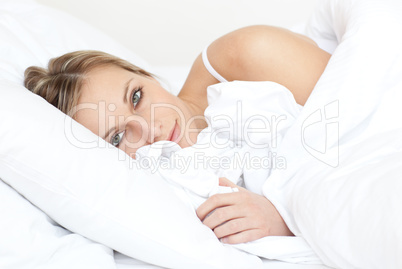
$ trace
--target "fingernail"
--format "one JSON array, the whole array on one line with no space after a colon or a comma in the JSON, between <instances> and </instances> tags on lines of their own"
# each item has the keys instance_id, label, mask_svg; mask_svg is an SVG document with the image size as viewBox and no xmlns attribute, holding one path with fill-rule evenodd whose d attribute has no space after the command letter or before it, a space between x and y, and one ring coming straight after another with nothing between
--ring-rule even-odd
<instances>
[{"instance_id":1,"label":"fingernail","mask_svg":"<svg viewBox=\"0 0 402 269\"><path fill-rule=\"evenodd\" d=\"M226 239L228 238L221 238L220 242L221 240L221 244L222 243L226 244L228 240Z\"/></svg>"}]
</instances>

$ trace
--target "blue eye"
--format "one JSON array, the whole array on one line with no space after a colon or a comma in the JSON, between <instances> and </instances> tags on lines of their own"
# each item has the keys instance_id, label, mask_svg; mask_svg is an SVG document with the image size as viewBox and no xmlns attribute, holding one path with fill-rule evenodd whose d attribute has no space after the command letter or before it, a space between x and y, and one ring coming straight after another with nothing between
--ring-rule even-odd
<instances>
[{"instance_id":1,"label":"blue eye","mask_svg":"<svg viewBox=\"0 0 402 269\"><path fill-rule=\"evenodd\" d=\"M142 88L138 88L140 89L135 90L133 94L132 93L132 97L131 100L134 106L134 108L138 105L141 99L142 92Z\"/></svg>"},{"instance_id":2,"label":"blue eye","mask_svg":"<svg viewBox=\"0 0 402 269\"><path fill-rule=\"evenodd\" d=\"M123 138L125 132L121 132L119 133L118 133L112 136L110 143L114 146L117 147L119 146Z\"/></svg>"}]
</instances>

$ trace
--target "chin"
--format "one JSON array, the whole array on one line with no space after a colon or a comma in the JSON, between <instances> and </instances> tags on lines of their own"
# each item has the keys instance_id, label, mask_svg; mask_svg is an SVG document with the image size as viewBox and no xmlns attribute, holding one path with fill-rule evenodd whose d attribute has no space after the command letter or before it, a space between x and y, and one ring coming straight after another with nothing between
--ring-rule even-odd
<instances>
[{"instance_id":1,"label":"chin","mask_svg":"<svg viewBox=\"0 0 402 269\"><path fill-rule=\"evenodd\" d=\"M186 140L188 139L182 138L181 140L176 143L182 148L184 148L189 147L193 145L193 143L188 143L190 142Z\"/></svg>"},{"instance_id":2,"label":"chin","mask_svg":"<svg viewBox=\"0 0 402 269\"><path fill-rule=\"evenodd\" d=\"M190 146L192 146L187 143L180 140L177 144L182 148L185 148Z\"/></svg>"}]
</instances>

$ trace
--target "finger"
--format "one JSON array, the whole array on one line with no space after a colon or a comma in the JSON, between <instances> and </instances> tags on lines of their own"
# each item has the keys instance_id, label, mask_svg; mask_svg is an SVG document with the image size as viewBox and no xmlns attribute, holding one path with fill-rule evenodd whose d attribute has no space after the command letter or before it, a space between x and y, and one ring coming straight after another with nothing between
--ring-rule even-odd
<instances>
[{"instance_id":1,"label":"finger","mask_svg":"<svg viewBox=\"0 0 402 269\"><path fill-rule=\"evenodd\" d=\"M204 219L203 224L210 228L210 229L214 229L220 225L221 225L228 221L238 218L244 217L244 215L238 207L234 206L225 206L227 207L222 207L217 209L214 211Z\"/></svg>"},{"instance_id":2,"label":"finger","mask_svg":"<svg viewBox=\"0 0 402 269\"><path fill-rule=\"evenodd\" d=\"M205 217L211 212L216 209L220 207L228 206L236 204L239 200L238 198L239 193L227 193L223 194L218 194L214 195L209 198L202 204L197 208L196 213L200 220L204 220Z\"/></svg>"},{"instance_id":3,"label":"finger","mask_svg":"<svg viewBox=\"0 0 402 269\"><path fill-rule=\"evenodd\" d=\"M226 237L221 238L221 242L227 244L237 244L249 242L265 237L264 236L261 230L257 229L250 229L252 230L247 230L236 234L230 235Z\"/></svg>"},{"instance_id":4,"label":"finger","mask_svg":"<svg viewBox=\"0 0 402 269\"><path fill-rule=\"evenodd\" d=\"M224 177L220 177L222 178L219 178L219 186L229 187L234 188L236 188L240 191L244 191L245 189L237 185L228 179Z\"/></svg>"},{"instance_id":5,"label":"finger","mask_svg":"<svg viewBox=\"0 0 402 269\"><path fill-rule=\"evenodd\" d=\"M246 218L242 217L234 219L233 219L217 227L213 230L218 239L222 238L242 232L250 229L250 223Z\"/></svg>"},{"instance_id":6,"label":"finger","mask_svg":"<svg viewBox=\"0 0 402 269\"><path fill-rule=\"evenodd\" d=\"M234 188L238 187L238 186L228 179L224 177L220 177L222 178L219 178L219 186L222 186Z\"/></svg>"}]
</instances>

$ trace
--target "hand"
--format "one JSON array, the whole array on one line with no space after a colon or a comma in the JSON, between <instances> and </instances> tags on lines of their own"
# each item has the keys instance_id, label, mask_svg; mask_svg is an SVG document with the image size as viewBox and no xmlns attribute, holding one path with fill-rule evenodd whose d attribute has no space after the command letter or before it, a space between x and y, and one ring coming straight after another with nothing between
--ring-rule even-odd
<instances>
[{"instance_id":1,"label":"hand","mask_svg":"<svg viewBox=\"0 0 402 269\"><path fill-rule=\"evenodd\" d=\"M209 199L199 206L196 212L198 217L202 220L204 224L214 231L215 235L224 243L231 244L235 244L248 242L256 240L266 236L294 236L291 232L275 207L266 197L256 194L238 186L225 178L219 178L219 186L226 186L239 189L239 192L212 195Z\"/></svg>"}]
</instances>

